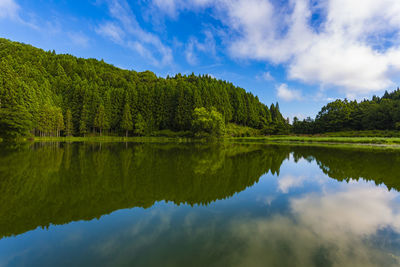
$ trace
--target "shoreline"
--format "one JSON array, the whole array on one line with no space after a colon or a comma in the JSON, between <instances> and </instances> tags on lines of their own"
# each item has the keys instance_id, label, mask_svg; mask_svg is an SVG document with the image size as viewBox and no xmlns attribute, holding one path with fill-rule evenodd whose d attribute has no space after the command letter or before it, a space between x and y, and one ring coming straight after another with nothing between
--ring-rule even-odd
<instances>
[{"instance_id":1,"label":"shoreline","mask_svg":"<svg viewBox=\"0 0 400 267\"><path fill-rule=\"evenodd\" d=\"M131 143L225 143L254 144L277 145L311 146L326 147L336 147L363 149L383 149L400 150L400 138L390 137L322 137L300 136L280 136L246 137L228 137L208 139L201 139L182 137L126 137L104 136L96 136L94 137L42 137L26 138L18 140L17 142L30 142L35 143L44 142L66 142L71 143L75 142L92 143L133 142ZM0 140L0 144L5 142Z\"/></svg>"}]
</instances>

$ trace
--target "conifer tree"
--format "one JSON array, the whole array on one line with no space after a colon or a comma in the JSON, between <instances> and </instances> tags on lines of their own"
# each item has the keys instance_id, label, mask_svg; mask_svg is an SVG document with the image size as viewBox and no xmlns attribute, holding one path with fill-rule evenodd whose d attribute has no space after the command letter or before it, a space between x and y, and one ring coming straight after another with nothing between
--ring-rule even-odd
<instances>
[{"instance_id":1,"label":"conifer tree","mask_svg":"<svg viewBox=\"0 0 400 267\"><path fill-rule=\"evenodd\" d=\"M141 114L137 114L135 125L135 129L134 131L137 135L141 136L145 134L146 127L146 123L143 118Z\"/></svg>"},{"instance_id":2,"label":"conifer tree","mask_svg":"<svg viewBox=\"0 0 400 267\"><path fill-rule=\"evenodd\" d=\"M98 109L95 118L94 123L94 127L98 128L99 129L100 137L102 134L102 130L106 128L108 123L107 122L107 118L105 113L105 109L103 105L101 104Z\"/></svg>"},{"instance_id":3,"label":"conifer tree","mask_svg":"<svg viewBox=\"0 0 400 267\"><path fill-rule=\"evenodd\" d=\"M17 106L12 106L8 108L4 107L0 108L0 136L6 139L11 139L26 135L30 130L32 125L31 120L31 115L26 109L26 108L20 105L15 105Z\"/></svg>"},{"instance_id":4,"label":"conifer tree","mask_svg":"<svg viewBox=\"0 0 400 267\"><path fill-rule=\"evenodd\" d=\"M60 135L60 131L64 130L64 120L63 116L62 111L59 107L58 109L57 107L55 115L56 117L56 129L57 137L61 136Z\"/></svg>"},{"instance_id":5,"label":"conifer tree","mask_svg":"<svg viewBox=\"0 0 400 267\"><path fill-rule=\"evenodd\" d=\"M67 109L65 121L65 135L67 136L71 136L73 134L73 130L72 117L71 110L69 109Z\"/></svg>"},{"instance_id":6,"label":"conifer tree","mask_svg":"<svg viewBox=\"0 0 400 267\"><path fill-rule=\"evenodd\" d=\"M81 135L85 136L87 134L88 130L87 128L88 112L86 105L85 103L82 108L80 122L79 127L79 131Z\"/></svg>"},{"instance_id":7,"label":"conifer tree","mask_svg":"<svg viewBox=\"0 0 400 267\"><path fill-rule=\"evenodd\" d=\"M133 124L131 112L129 103L126 103L124 107L122 120L121 124L121 128L125 130L126 134L125 134L127 138L128 136L128 131L132 130L133 128Z\"/></svg>"}]
</instances>

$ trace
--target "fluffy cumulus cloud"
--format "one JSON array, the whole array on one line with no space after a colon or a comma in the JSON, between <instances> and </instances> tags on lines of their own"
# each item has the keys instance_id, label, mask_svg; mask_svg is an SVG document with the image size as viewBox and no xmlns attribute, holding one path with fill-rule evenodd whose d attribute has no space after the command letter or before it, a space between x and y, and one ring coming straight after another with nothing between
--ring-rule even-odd
<instances>
[{"instance_id":1,"label":"fluffy cumulus cloud","mask_svg":"<svg viewBox=\"0 0 400 267\"><path fill-rule=\"evenodd\" d=\"M394 85L393 78L400 70L400 1L396 0L325 0L321 1L309 0L290 0L282 7L281 1L263 0L194 0L188 1L174 0L162 1L154 0L154 5L164 9L165 14L176 17L181 10L213 7L215 18L219 19L225 27L223 41L231 58L259 60L287 66L288 78L312 84L318 84L326 88L332 87L340 89L348 96L358 96L389 88Z\"/></svg>"},{"instance_id":2,"label":"fluffy cumulus cloud","mask_svg":"<svg viewBox=\"0 0 400 267\"><path fill-rule=\"evenodd\" d=\"M334 0L325 1L316 11L310 5L310 1L301 0L295 1L289 1L289 13L273 5L267 0L252 0L248 1L229 2L228 7L229 22L237 34L237 38L231 42L229 48L232 56L271 61L277 63L288 63L288 78L296 79L309 83L319 83L323 85L332 85L341 88L349 95L356 95L384 89L393 85L390 74L394 71L400 71L398 63L398 57L400 49L398 42L383 44L384 40L398 40L400 25L399 21L400 1L394 0L377 1L371 0L354 1ZM321 15L326 14L323 22L313 27L311 17L314 11Z\"/></svg>"},{"instance_id":3,"label":"fluffy cumulus cloud","mask_svg":"<svg viewBox=\"0 0 400 267\"><path fill-rule=\"evenodd\" d=\"M301 92L299 90L289 89L287 85L288 84L281 84L281 85L277 87L277 97L285 101L301 100L302 98Z\"/></svg>"},{"instance_id":4,"label":"fluffy cumulus cloud","mask_svg":"<svg viewBox=\"0 0 400 267\"><path fill-rule=\"evenodd\" d=\"M108 38L117 43L135 51L154 65L160 66L164 66L173 62L172 49L163 43L158 36L143 29L139 24L128 3L124 0L108 0L107 3L110 14L114 21L108 21L101 24L96 28L96 32L101 35Z\"/></svg>"},{"instance_id":5,"label":"fluffy cumulus cloud","mask_svg":"<svg viewBox=\"0 0 400 267\"><path fill-rule=\"evenodd\" d=\"M336 192L325 192L320 194L308 195L304 197L292 199L291 204L292 209L302 223L313 229L316 233L327 235L332 238L337 229L341 229L344 235L361 237L375 234L378 230L387 227L391 227L395 232L400 232L400 210L396 201L397 194L394 192L388 192L386 188L378 187L371 183L358 183L352 180L349 185L343 186L343 189Z\"/></svg>"}]
</instances>

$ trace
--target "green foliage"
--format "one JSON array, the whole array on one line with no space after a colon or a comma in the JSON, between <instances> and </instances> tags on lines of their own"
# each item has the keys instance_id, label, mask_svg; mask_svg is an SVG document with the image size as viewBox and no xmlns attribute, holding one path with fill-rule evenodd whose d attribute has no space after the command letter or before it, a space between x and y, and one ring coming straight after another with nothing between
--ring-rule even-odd
<instances>
[{"instance_id":1,"label":"green foliage","mask_svg":"<svg viewBox=\"0 0 400 267\"><path fill-rule=\"evenodd\" d=\"M147 127L146 123L143 118L141 114L139 113L136 118L135 128L134 133L140 136L141 136L145 135L146 127Z\"/></svg>"},{"instance_id":2,"label":"green foliage","mask_svg":"<svg viewBox=\"0 0 400 267\"><path fill-rule=\"evenodd\" d=\"M108 128L108 123L107 118L105 112L104 106L101 104L98 109L94 122L94 127L98 128L100 132L100 136L102 134L102 130Z\"/></svg>"},{"instance_id":3,"label":"green foliage","mask_svg":"<svg viewBox=\"0 0 400 267\"><path fill-rule=\"evenodd\" d=\"M337 100L330 103L323 107L314 120L307 118L306 120L300 121L296 119L293 123L293 133L304 133L309 134L330 132L353 131L384 130L400 130L400 88L391 93L385 92L384 96L381 98L373 96L372 100L364 100L360 102L344 100Z\"/></svg>"},{"instance_id":4,"label":"green foliage","mask_svg":"<svg viewBox=\"0 0 400 267\"><path fill-rule=\"evenodd\" d=\"M84 136L88 133L88 129L87 124L89 113L88 115L88 110L86 105L83 105L83 107L81 113L79 128L79 130L80 134Z\"/></svg>"},{"instance_id":5,"label":"green foliage","mask_svg":"<svg viewBox=\"0 0 400 267\"><path fill-rule=\"evenodd\" d=\"M57 136L60 136L60 131L64 130L65 128L64 120L61 108L57 108L55 122L56 120L56 126L55 126L57 134Z\"/></svg>"},{"instance_id":6,"label":"green foliage","mask_svg":"<svg viewBox=\"0 0 400 267\"><path fill-rule=\"evenodd\" d=\"M72 136L73 132L72 116L71 111L70 109L67 109L65 121L65 135L68 136Z\"/></svg>"},{"instance_id":7,"label":"green foliage","mask_svg":"<svg viewBox=\"0 0 400 267\"><path fill-rule=\"evenodd\" d=\"M59 136L65 125L65 135L85 135L90 132L107 130L110 135L126 134L133 129L135 133L141 135L168 129L175 132L192 130L193 109L203 107L209 110L213 107L221 115L225 123L233 123L257 129L268 127L273 122L285 122L279 110L279 104L272 105L271 110L252 94L228 82L215 79L207 75L184 75L178 74L174 77L160 78L150 71L142 72L123 70L95 59L86 59L46 52L28 45L13 42L0 38L0 107L21 106L30 114L30 131L36 135L45 136ZM69 109L71 116L61 123L60 114L66 115ZM138 123L138 113L142 116Z\"/></svg>"},{"instance_id":8,"label":"green foliage","mask_svg":"<svg viewBox=\"0 0 400 267\"><path fill-rule=\"evenodd\" d=\"M225 135L225 121L221 113L218 112L215 108L211 108L211 110L207 110L206 108L203 107L199 108L195 108L193 114L192 129L196 137L202 137L212 136L219 137Z\"/></svg>"},{"instance_id":9,"label":"green foliage","mask_svg":"<svg viewBox=\"0 0 400 267\"><path fill-rule=\"evenodd\" d=\"M128 103L126 103L124 107L122 120L121 124L121 128L125 130L126 132L126 137L128 137L128 131L132 130L133 128L133 124L131 112L130 107Z\"/></svg>"},{"instance_id":10,"label":"green foliage","mask_svg":"<svg viewBox=\"0 0 400 267\"><path fill-rule=\"evenodd\" d=\"M48 104L45 105L39 109L38 113L38 117L36 126L36 130L38 131L40 136L60 136L60 131L64 130L64 120L61 108L53 106L47 105Z\"/></svg>"},{"instance_id":11,"label":"green foliage","mask_svg":"<svg viewBox=\"0 0 400 267\"><path fill-rule=\"evenodd\" d=\"M290 127L290 125L283 120L278 120L280 121L274 121L270 124L262 129L263 134L270 135L282 135L289 134L291 130Z\"/></svg>"},{"instance_id":12,"label":"green foliage","mask_svg":"<svg viewBox=\"0 0 400 267\"><path fill-rule=\"evenodd\" d=\"M235 124L231 123L228 123L226 126L226 135L230 137L244 137L257 136L261 136L261 130Z\"/></svg>"},{"instance_id":13,"label":"green foliage","mask_svg":"<svg viewBox=\"0 0 400 267\"><path fill-rule=\"evenodd\" d=\"M23 106L18 105L7 108L4 107L0 108L0 135L5 139L13 139L27 134L31 128L31 115Z\"/></svg>"}]
</instances>

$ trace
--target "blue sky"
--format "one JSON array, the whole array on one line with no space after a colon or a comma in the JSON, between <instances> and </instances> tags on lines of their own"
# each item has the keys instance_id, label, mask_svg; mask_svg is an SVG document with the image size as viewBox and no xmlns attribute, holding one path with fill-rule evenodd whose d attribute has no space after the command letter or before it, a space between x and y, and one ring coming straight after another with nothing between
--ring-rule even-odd
<instances>
[{"instance_id":1,"label":"blue sky","mask_svg":"<svg viewBox=\"0 0 400 267\"><path fill-rule=\"evenodd\" d=\"M400 77L400 1L396 0L244 0L96 0L84 1L0 0L0 37L31 44L49 51L54 49L58 53L68 53L80 57L102 59L118 67L140 71L150 70L163 77L177 73L209 74L217 78L230 81L259 96L260 100L267 104L278 101L283 114L288 117L314 117L323 105L336 98L362 99L381 94L386 90L393 90L399 85Z\"/></svg>"}]
</instances>

